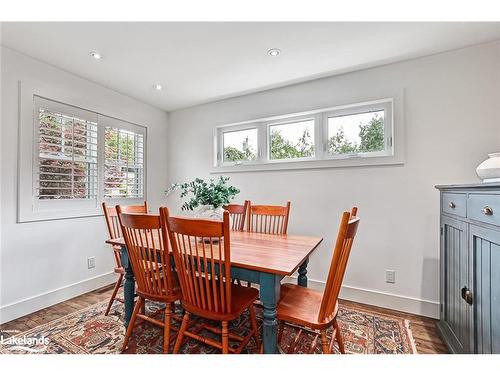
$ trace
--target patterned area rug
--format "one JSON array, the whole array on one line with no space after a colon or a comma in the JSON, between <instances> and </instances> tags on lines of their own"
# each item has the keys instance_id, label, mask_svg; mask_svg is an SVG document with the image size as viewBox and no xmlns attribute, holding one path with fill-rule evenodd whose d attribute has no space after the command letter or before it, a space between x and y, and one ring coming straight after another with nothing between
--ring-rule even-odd
<instances>
[{"instance_id":1,"label":"patterned area rug","mask_svg":"<svg viewBox=\"0 0 500 375\"><path fill-rule=\"evenodd\" d=\"M123 305L116 302L108 316L103 316L107 303L106 301L24 332L11 332L2 338L0 353L85 354L119 354L124 337L123 314ZM347 308L341 305L339 309L339 324L342 331L347 352L354 354L413 354L417 352L408 321L362 309ZM136 326L126 353L151 354L162 353L162 329L146 322ZM190 339L181 348L182 353L200 354L220 353L219 350ZM315 332L303 331L300 339L293 349L294 354L308 353L315 336ZM291 325L286 325L281 346L285 352L293 345L300 329ZM245 315L240 320L232 322L231 330L239 335L246 334L249 328L249 321ZM257 347L252 339L244 351L244 353L258 353ZM152 313L161 308L161 304L147 302L147 310ZM262 320L261 308L256 308L259 325ZM321 353L321 345L317 344L315 353ZM181 309L177 307L177 314L181 315ZM202 318L195 324L202 324ZM161 312L157 319L161 318Z\"/></svg>"}]
</instances>

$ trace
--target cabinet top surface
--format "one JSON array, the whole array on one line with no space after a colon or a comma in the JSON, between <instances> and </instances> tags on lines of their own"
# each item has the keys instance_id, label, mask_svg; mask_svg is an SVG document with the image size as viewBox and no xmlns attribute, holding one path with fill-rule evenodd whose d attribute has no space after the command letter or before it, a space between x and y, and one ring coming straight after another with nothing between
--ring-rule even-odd
<instances>
[{"instance_id":1,"label":"cabinet top surface","mask_svg":"<svg viewBox=\"0 0 500 375\"><path fill-rule=\"evenodd\" d=\"M435 188L441 190L446 190L457 189L455 190L464 189L488 189L493 190L500 189L500 182L491 182L489 183L480 183L458 184L436 185L435 184Z\"/></svg>"}]
</instances>

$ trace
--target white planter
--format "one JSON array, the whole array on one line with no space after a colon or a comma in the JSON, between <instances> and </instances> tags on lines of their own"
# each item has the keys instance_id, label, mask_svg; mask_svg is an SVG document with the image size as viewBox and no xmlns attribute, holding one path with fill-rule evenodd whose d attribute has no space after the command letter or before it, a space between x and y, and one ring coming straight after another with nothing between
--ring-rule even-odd
<instances>
[{"instance_id":1,"label":"white planter","mask_svg":"<svg viewBox=\"0 0 500 375\"><path fill-rule=\"evenodd\" d=\"M489 158L484 161L477 167L476 171L479 178L483 180L483 182L495 182L500 181L500 152L496 153L488 154Z\"/></svg>"},{"instance_id":2,"label":"white planter","mask_svg":"<svg viewBox=\"0 0 500 375\"><path fill-rule=\"evenodd\" d=\"M222 207L219 207L214 209L212 205L204 205L199 207L198 207L195 212L195 216L199 218L203 218L208 219L222 221L223 219L223 215L224 211Z\"/></svg>"}]
</instances>

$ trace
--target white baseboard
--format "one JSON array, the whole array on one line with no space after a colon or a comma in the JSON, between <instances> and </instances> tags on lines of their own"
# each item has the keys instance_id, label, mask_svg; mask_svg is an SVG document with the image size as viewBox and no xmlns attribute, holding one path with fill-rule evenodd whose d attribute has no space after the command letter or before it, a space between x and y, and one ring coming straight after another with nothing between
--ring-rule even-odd
<instances>
[{"instance_id":1,"label":"white baseboard","mask_svg":"<svg viewBox=\"0 0 500 375\"><path fill-rule=\"evenodd\" d=\"M5 305L0 307L0 324L2 324L15 319L64 301L102 287L116 282L117 276L114 272L111 272L100 275L75 283L15 302Z\"/></svg>"},{"instance_id":2,"label":"white baseboard","mask_svg":"<svg viewBox=\"0 0 500 375\"><path fill-rule=\"evenodd\" d=\"M428 317L439 319L439 313L440 303L435 301L431 301L373 290L366 289L343 285L340 294L340 298L351 301L400 311ZM314 289L323 290L325 285L324 281L308 279L308 286ZM284 278L284 281L296 283L297 276Z\"/></svg>"}]
</instances>

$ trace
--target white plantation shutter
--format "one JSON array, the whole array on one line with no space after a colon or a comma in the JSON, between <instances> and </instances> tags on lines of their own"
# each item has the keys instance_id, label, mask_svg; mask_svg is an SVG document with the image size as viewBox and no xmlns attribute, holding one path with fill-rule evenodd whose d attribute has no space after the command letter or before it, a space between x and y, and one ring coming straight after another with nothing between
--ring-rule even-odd
<instances>
[{"instance_id":1,"label":"white plantation shutter","mask_svg":"<svg viewBox=\"0 0 500 375\"><path fill-rule=\"evenodd\" d=\"M36 133L34 183L34 198L40 200L91 200L96 201L98 197L98 136L97 115L81 109L35 97Z\"/></svg>"},{"instance_id":2,"label":"white plantation shutter","mask_svg":"<svg viewBox=\"0 0 500 375\"><path fill-rule=\"evenodd\" d=\"M104 149L105 158L104 163L104 198L144 198L145 164L144 160L145 142L145 128L119 120L107 118L104 122L106 123L104 132L105 136Z\"/></svg>"},{"instance_id":3,"label":"white plantation shutter","mask_svg":"<svg viewBox=\"0 0 500 375\"><path fill-rule=\"evenodd\" d=\"M23 201L20 216L22 220L42 220L46 219L97 215L101 213L100 204L103 200L113 204L134 204L145 199L145 166L146 128L144 127L34 95L33 100L33 125L30 142L32 146L31 181L21 185L28 186L26 193L31 192L31 202ZM29 176L22 175L28 181Z\"/></svg>"}]
</instances>

